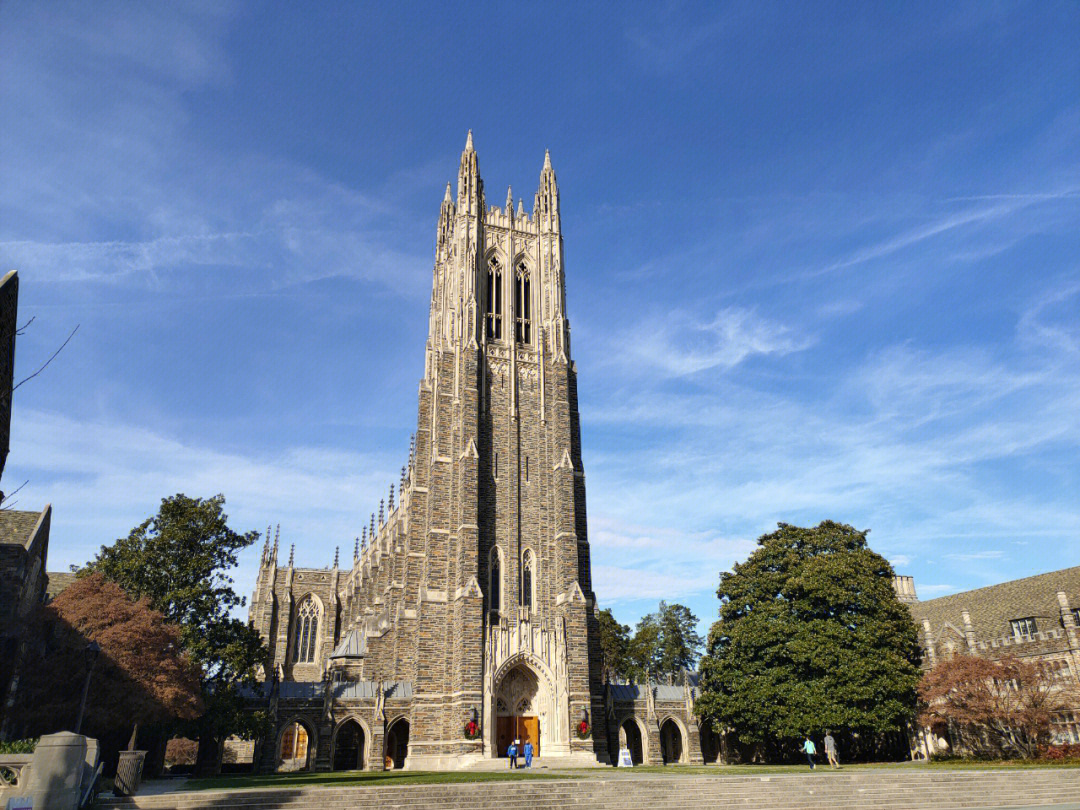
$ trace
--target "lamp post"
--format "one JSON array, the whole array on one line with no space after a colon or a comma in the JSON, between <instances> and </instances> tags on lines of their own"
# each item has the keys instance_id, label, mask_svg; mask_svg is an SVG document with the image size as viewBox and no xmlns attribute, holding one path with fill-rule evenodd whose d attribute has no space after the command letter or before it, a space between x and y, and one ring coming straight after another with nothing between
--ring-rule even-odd
<instances>
[{"instance_id":1,"label":"lamp post","mask_svg":"<svg viewBox=\"0 0 1080 810\"><path fill-rule=\"evenodd\" d=\"M84 656L87 666L87 671L84 683L80 705L74 731L77 734L81 733L81 727L83 719L90 681L93 669L100 651L100 647L95 641L91 641L87 645L84 651Z\"/></svg>"}]
</instances>

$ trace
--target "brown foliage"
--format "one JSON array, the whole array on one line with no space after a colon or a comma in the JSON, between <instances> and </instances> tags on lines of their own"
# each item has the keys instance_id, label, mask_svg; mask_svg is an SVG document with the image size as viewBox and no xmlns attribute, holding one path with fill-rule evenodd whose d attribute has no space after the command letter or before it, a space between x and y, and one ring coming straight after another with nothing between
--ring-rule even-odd
<instances>
[{"instance_id":1,"label":"brown foliage","mask_svg":"<svg viewBox=\"0 0 1080 810\"><path fill-rule=\"evenodd\" d=\"M1048 742L1052 715L1066 708L1077 699L1075 685L1054 678L1044 667L1011 656L996 661L974 656L958 655L925 673L919 685L920 721L939 730L946 728L952 733L955 745L978 756L1016 756L1029 759L1036 756L1040 746Z\"/></svg>"},{"instance_id":2,"label":"brown foliage","mask_svg":"<svg viewBox=\"0 0 1080 810\"><path fill-rule=\"evenodd\" d=\"M149 607L148 599L133 600L117 585L96 573L80 579L38 612L37 620L44 645L28 674L26 701L22 701L27 721L41 733L71 726L75 718L87 667L84 649L93 640L102 648L94 667L86 709L86 731L101 731L175 719L195 719L203 710L198 673L182 650L179 629L165 622L163 615Z\"/></svg>"}]
</instances>

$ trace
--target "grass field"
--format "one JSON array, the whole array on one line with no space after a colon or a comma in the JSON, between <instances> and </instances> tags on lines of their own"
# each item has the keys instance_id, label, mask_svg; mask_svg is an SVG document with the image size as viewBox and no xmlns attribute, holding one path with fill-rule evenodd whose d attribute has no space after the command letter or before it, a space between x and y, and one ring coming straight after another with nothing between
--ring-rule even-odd
<instances>
[{"instance_id":1,"label":"grass field","mask_svg":"<svg viewBox=\"0 0 1080 810\"><path fill-rule=\"evenodd\" d=\"M699 775L724 776L761 776L775 774L807 774L807 765L794 765L666 766L640 766L629 770L605 767L567 769L563 770L539 768L513 771L375 771L309 772L263 775L230 775L199 779L189 779L183 787L187 790L261 788L287 788L307 786L394 785L412 785L547 779L631 778L642 775L684 776ZM844 771L875 771L976 770L999 769L1080 767L1080 763L948 760L929 763L861 763L845 766ZM824 776L833 772L820 764L813 774Z\"/></svg>"}]
</instances>

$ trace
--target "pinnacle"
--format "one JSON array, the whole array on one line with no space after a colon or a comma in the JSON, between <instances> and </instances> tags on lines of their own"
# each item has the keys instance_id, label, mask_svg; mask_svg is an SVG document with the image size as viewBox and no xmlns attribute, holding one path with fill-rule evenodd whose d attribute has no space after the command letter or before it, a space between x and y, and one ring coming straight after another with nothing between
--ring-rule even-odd
<instances>
[{"instance_id":1,"label":"pinnacle","mask_svg":"<svg viewBox=\"0 0 1080 810\"><path fill-rule=\"evenodd\" d=\"M471 129L468 131L467 140L465 148L465 151L475 151L473 145L473 138Z\"/></svg>"},{"instance_id":2,"label":"pinnacle","mask_svg":"<svg viewBox=\"0 0 1080 810\"><path fill-rule=\"evenodd\" d=\"M513 212L512 186L508 186L507 199L506 204L506 208L507 212Z\"/></svg>"},{"instance_id":3,"label":"pinnacle","mask_svg":"<svg viewBox=\"0 0 1080 810\"><path fill-rule=\"evenodd\" d=\"M448 203L452 201L451 192L451 185L449 181L446 186L443 203Z\"/></svg>"},{"instance_id":4,"label":"pinnacle","mask_svg":"<svg viewBox=\"0 0 1080 810\"><path fill-rule=\"evenodd\" d=\"M552 167L549 150L545 149L545 155L544 164L543 168L548 170L552 169Z\"/></svg>"},{"instance_id":5,"label":"pinnacle","mask_svg":"<svg viewBox=\"0 0 1080 810\"><path fill-rule=\"evenodd\" d=\"M519 197L517 212L517 216L524 216L525 212L524 213L523 202Z\"/></svg>"}]
</instances>

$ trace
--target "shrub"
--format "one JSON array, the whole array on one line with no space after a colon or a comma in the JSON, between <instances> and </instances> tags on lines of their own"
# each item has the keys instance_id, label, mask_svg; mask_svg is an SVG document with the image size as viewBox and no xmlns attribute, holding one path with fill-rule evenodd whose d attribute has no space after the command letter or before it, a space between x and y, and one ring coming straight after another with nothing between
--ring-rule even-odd
<instances>
[{"instance_id":1,"label":"shrub","mask_svg":"<svg viewBox=\"0 0 1080 810\"><path fill-rule=\"evenodd\" d=\"M29 754L34 752L37 743L37 739L24 739L3 742L5 741L0 741L0 754Z\"/></svg>"}]
</instances>

